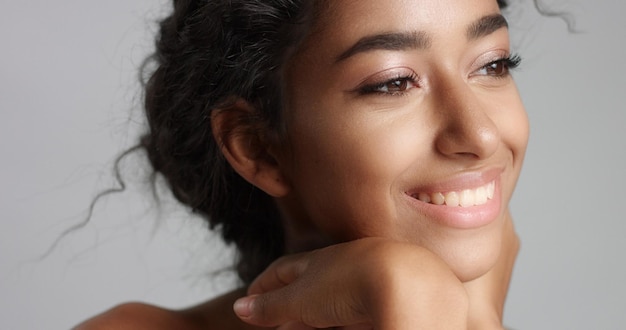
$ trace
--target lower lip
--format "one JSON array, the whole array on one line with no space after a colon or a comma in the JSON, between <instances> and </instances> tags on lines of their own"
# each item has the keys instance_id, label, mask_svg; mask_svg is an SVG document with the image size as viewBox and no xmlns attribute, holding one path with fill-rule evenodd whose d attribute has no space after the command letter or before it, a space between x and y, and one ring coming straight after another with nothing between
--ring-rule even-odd
<instances>
[{"instance_id":1,"label":"lower lip","mask_svg":"<svg viewBox=\"0 0 626 330\"><path fill-rule=\"evenodd\" d=\"M494 197L486 203L482 205L467 207L454 207L443 205L437 205L423 202L417 199L407 195L412 205L417 208L419 212L423 214L428 218L449 227L460 229L473 229L485 226L495 221L500 212L501 204L501 195L500 180L496 179Z\"/></svg>"}]
</instances>

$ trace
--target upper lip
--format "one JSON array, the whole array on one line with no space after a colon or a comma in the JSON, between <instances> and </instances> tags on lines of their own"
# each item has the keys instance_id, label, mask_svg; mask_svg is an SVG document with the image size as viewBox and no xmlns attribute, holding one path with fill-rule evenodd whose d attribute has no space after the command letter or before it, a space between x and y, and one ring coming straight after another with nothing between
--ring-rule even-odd
<instances>
[{"instance_id":1,"label":"upper lip","mask_svg":"<svg viewBox=\"0 0 626 330\"><path fill-rule=\"evenodd\" d=\"M499 175L503 172L503 168L492 168L486 170L465 172L454 175L443 180L419 186L406 191L407 195L412 195L420 193L435 193L440 192L442 193L454 191L461 191L467 189L474 189L487 184L497 179Z\"/></svg>"}]
</instances>

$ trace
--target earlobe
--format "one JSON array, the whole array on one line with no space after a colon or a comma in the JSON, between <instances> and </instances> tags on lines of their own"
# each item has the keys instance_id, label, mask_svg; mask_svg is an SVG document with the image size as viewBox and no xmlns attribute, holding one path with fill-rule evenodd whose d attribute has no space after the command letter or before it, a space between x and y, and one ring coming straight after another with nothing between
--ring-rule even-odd
<instances>
[{"instance_id":1,"label":"earlobe","mask_svg":"<svg viewBox=\"0 0 626 330\"><path fill-rule=\"evenodd\" d=\"M238 100L224 108L214 109L211 114L211 122L213 135L224 156L228 162L237 173L250 183L274 197L283 197L288 193L289 187L279 162L271 151L272 147L268 141L266 127L253 118L258 118L255 114L256 109L243 100Z\"/></svg>"}]
</instances>

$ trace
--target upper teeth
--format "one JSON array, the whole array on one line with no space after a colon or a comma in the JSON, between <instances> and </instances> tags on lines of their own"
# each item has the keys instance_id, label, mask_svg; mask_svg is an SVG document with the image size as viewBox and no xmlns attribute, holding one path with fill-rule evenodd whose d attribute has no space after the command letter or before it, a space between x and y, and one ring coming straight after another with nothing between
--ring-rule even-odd
<instances>
[{"instance_id":1,"label":"upper teeth","mask_svg":"<svg viewBox=\"0 0 626 330\"><path fill-rule=\"evenodd\" d=\"M489 200L493 199L495 190L495 180L485 185L474 189L467 189L459 191L428 193L420 193L412 196L423 202L430 203L437 205L444 205L456 207L456 206L467 207L481 205L485 204Z\"/></svg>"}]
</instances>

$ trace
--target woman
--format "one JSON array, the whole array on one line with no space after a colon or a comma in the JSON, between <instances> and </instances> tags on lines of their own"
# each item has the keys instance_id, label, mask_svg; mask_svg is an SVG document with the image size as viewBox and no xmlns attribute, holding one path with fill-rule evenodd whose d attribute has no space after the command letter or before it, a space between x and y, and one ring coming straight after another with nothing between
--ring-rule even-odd
<instances>
[{"instance_id":1,"label":"woman","mask_svg":"<svg viewBox=\"0 0 626 330\"><path fill-rule=\"evenodd\" d=\"M156 172L164 175L176 197L220 229L225 241L235 243L241 255L237 269L243 288L187 310L171 311L140 304L125 304L83 323L78 329L126 328L253 329L258 326L300 329L339 327L350 329L489 329L502 327L502 310L518 244L508 207L527 147L528 127L525 112L509 70L518 65L519 58L511 54L506 20L501 15L502 1L421 0L403 1L352 0L332 1L174 1L174 13L162 22L155 58L157 67L146 87L146 109L149 127L141 142Z\"/></svg>"}]
</instances>

